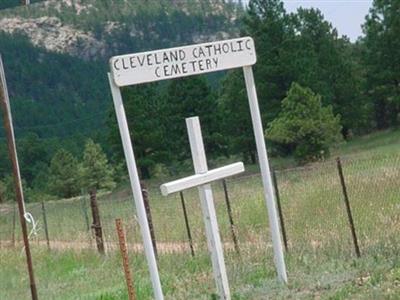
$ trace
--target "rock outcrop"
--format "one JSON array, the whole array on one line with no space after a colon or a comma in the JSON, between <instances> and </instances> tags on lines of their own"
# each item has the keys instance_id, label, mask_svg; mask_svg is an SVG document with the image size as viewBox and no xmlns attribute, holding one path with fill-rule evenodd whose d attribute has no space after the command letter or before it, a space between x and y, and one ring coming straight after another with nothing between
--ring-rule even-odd
<instances>
[{"instance_id":1,"label":"rock outcrop","mask_svg":"<svg viewBox=\"0 0 400 300\"><path fill-rule=\"evenodd\" d=\"M68 53L72 55L78 56L84 59L90 59L95 57L104 56L106 53L106 47L104 43L96 39L91 32L84 32L68 25L62 24L61 20L56 17L49 17L31 18L27 19L18 17L0 19L0 30L10 34L22 34L27 36L34 45L42 47L50 51L64 53Z\"/></svg>"}]
</instances>

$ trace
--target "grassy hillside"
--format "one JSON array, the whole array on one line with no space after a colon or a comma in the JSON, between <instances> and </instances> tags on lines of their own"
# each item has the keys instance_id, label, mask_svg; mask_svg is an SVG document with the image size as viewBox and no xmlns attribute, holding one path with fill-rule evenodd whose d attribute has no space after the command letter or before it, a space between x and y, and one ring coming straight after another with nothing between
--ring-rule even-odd
<instances>
[{"instance_id":1,"label":"grassy hillside","mask_svg":"<svg viewBox=\"0 0 400 300\"><path fill-rule=\"evenodd\" d=\"M225 244L225 255L233 299L311 299L396 299L400 277L399 244L399 199L400 157L397 150L400 146L399 131L378 133L355 140L338 148L336 154L343 155L343 167L362 256L359 260L355 257L335 161L328 161L300 168L277 172L289 248L286 258L289 276L289 286L281 286L276 282L269 233L267 216L260 178L256 176L229 179L228 186L241 253L240 257L233 251L231 235L221 183L214 184L215 199L221 235ZM82 199L50 202L46 204L52 251L47 253L40 245L45 245L43 228L32 240L40 297L48 299L125 299L126 295L119 254L112 250L104 258L94 254L94 243L87 231ZM215 290L206 245L198 198L196 189L184 193L197 255L192 259L188 247L182 212L178 195L163 198L155 185L150 191L153 220L160 253L159 265L166 299L211 299ZM133 217L133 208L129 191L121 190L113 194L101 196L100 208L107 249L116 248L116 237L113 220L119 216L125 223L130 247L136 247L141 241L137 222ZM24 259L13 251L1 248L0 259L4 263L0 271L0 298L17 299L28 297L28 289L17 288L26 283L26 277L21 277L24 272ZM131 252L131 264L139 299L151 299L151 289L144 256ZM12 224L12 208L3 205L0 215L2 234L0 239L3 245L8 243ZM40 220L41 210L39 205L29 205L28 209Z\"/></svg>"}]
</instances>

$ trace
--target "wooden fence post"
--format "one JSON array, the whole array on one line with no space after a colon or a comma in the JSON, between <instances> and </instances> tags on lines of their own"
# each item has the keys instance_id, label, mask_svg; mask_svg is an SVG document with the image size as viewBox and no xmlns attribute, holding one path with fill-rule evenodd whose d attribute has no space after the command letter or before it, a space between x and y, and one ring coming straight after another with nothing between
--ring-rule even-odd
<instances>
[{"instance_id":1,"label":"wooden fence post","mask_svg":"<svg viewBox=\"0 0 400 300\"><path fill-rule=\"evenodd\" d=\"M50 245L48 229L47 219L45 205L43 201L41 202L43 218L45 233L47 244L48 249L50 250Z\"/></svg>"},{"instance_id":2,"label":"wooden fence post","mask_svg":"<svg viewBox=\"0 0 400 300\"><path fill-rule=\"evenodd\" d=\"M236 234L235 229L232 213L230 201L227 188L226 181L225 179L222 180L224 192L227 209L230 225L231 233L234 244L235 249L238 254L240 253L240 249L239 248Z\"/></svg>"},{"instance_id":3,"label":"wooden fence post","mask_svg":"<svg viewBox=\"0 0 400 300\"><path fill-rule=\"evenodd\" d=\"M337 162L337 166L343 193L346 210L350 227L356 254L358 258L359 257L361 256L357 238L353 219L351 209L347 192L347 188L346 186L341 162L340 157L337 157L336 160Z\"/></svg>"},{"instance_id":4,"label":"wooden fence post","mask_svg":"<svg viewBox=\"0 0 400 300\"><path fill-rule=\"evenodd\" d=\"M187 214L186 207L184 199L183 193L181 190L180 195L181 203L184 215L185 223L188 237L190 249L191 249L191 254L193 258L195 255L194 250L191 233L190 227Z\"/></svg>"},{"instance_id":5,"label":"wooden fence post","mask_svg":"<svg viewBox=\"0 0 400 300\"><path fill-rule=\"evenodd\" d=\"M280 200L280 196L276 174L275 170L273 168L272 173L273 176L272 176L275 193L276 197L277 205L279 216L282 233L285 249L288 253L288 247L286 231L285 226L281 204Z\"/></svg>"},{"instance_id":6,"label":"wooden fence post","mask_svg":"<svg viewBox=\"0 0 400 300\"><path fill-rule=\"evenodd\" d=\"M116 228L118 236L121 255L122 256L124 272L128 291L129 300L135 300L135 295L133 283L131 273L129 267L128 254L127 250L125 234L124 234L122 222L119 218L115 220L116 226Z\"/></svg>"},{"instance_id":7,"label":"wooden fence post","mask_svg":"<svg viewBox=\"0 0 400 300\"><path fill-rule=\"evenodd\" d=\"M150 233L154 250L154 255L155 253L156 258L158 258L158 254L156 241L153 223L152 220L151 210L149 200L149 195L148 190L146 185L142 180L140 183L141 185L143 200L145 208L149 226Z\"/></svg>"},{"instance_id":8,"label":"wooden fence post","mask_svg":"<svg viewBox=\"0 0 400 300\"><path fill-rule=\"evenodd\" d=\"M90 200L92 213L93 221L92 228L94 229L97 248L100 254L104 254L105 252L103 237L102 229L101 225L100 216L98 205L96 197L96 191L97 190L93 189L90 192Z\"/></svg>"}]
</instances>

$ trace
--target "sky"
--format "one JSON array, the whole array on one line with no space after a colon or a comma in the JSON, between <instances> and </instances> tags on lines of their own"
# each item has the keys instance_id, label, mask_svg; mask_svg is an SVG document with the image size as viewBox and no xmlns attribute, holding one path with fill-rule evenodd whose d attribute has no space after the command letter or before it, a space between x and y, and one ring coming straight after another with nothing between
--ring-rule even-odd
<instances>
[{"instance_id":1,"label":"sky","mask_svg":"<svg viewBox=\"0 0 400 300\"><path fill-rule=\"evenodd\" d=\"M308 8L314 7L319 9L325 17L325 19L332 23L333 27L337 28L339 35L345 35L349 37L351 41L355 41L358 37L362 35L362 30L361 26L364 22L367 14L372 5L373 0L283 0L287 12L295 12L299 7ZM250 0L245 0L244 4Z\"/></svg>"}]
</instances>

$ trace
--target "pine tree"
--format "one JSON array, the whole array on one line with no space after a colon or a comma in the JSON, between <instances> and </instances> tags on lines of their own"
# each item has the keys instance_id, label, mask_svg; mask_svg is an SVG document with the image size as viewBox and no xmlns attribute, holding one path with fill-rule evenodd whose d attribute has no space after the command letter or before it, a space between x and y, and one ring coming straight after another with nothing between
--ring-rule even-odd
<instances>
[{"instance_id":1,"label":"pine tree","mask_svg":"<svg viewBox=\"0 0 400 300\"><path fill-rule=\"evenodd\" d=\"M82 180L83 186L89 191L91 207L93 219L93 223L92 227L94 228L98 251L102 254L104 253L104 249L103 236L99 208L97 202L97 190L102 188L111 189L115 186L113 179L113 169L109 165L106 157L99 144L95 144L90 138L86 143L84 152L82 166L81 164Z\"/></svg>"},{"instance_id":2,"label":"pine tree","mask_svg":"<svg viewBox=\"0 0 400 300\"><path fill-rule=\"evenodd\" d=\"M83 157L83 161L81 165L81 174L82 186L89 191L95 191L99 189L112 189L115 185L113 178L113 169L108 163L107 158L100 145L95 143L89 138L86 143L84 152Z\"/></svg>"},{"instance_id":3,"label":"pine tree","mask_svg":"<svg viewBox=\"0 0 400 300\"><path fill-rule=\"evenodd\" d=\"M381 129L400 124L400 81L399 77L400 63L400 1L396 0L375 0L363 28L366 37L361 41L364 48L363 60L366 67L366 95L368 95L374 108L376 126Z\"/></svg>"},{"instance_id":4,"label":"pine tree","mask_svg":"<svg viewBox=\"0 0 400 300\"><path fill-rule=\"evenodd\" d=\"M69 152L61 148L61 149L56 152L51 161L49 171L49 177L48 188L50 192L58 196L62 197L67 198L78 195L80 191L81 187L79 181L79 168L77 159Z\"/></svg>"},{"instance_id":5,"label":"pine tree","mask_svg":"<svg viewBox=\"0 0 400 300\"><path fill-rule=\"evenodd\" d=\"M132 140L134 145L133 149L136 157L141 177L145 179L150 178L152 168L158 163L167 163L169 160L168 150L166 146L166 133L169 129L165 120L167 115L166 100L161 95L159 84L147 84L143 85L130 87L123 89L123 96L125 109ZM118 125L113 112L109 122L110 131L108 140L114 154L113 160L125 164L121 140Z\"/></svg>"},{"instance_id":6,"label":"pine tree","mask_svg":"<svg viewBox=\"0 0 400 300\"><path fill-rule=\"evenodd\" d=\"M228 73L222 84L221 94L219 98L218 109L220 115L221 129L225 140L224 142L227 146L227 150L226 154L230 155L235 154L241 154L244 161L249 161L254 164L256 161L255 143L246 91L244 82L244 78L241 70L236 70Z\"/></svg>"},{"instance_id":7,"label":"pine tree","mask_svg":"<svg viewBox=\"0 0 400 300\"><path fill-rule=\"evenodd\" d=\"M217 117L217 102L205 77L199 76L176 79L171 81L167 88L166 96L167 102L167 136L166 140L173 159L180 161L190 158L190 149L188 146L187 129L186 128L185 119L194 116L198 116L202 125L202 130L205 146L210 155L218 153L218 142L219 131Z\"/></svg>"},{"instance_id":8,"label":"pine tree","mask_svg":"<svg viewBox=\"0 0 400 300\"><path fill-rule=\"evenodd\" d=\"M0 204L4 202L5 202L6 198L5 200L6 187L3 181L0 180Z\"/></svg>"},{"instance_id":9,"label":"pine tree","mask_svg":"<svg viewBox=\"0 0 400 300\"><path fill-rule=\"evenodd\" d=\"M286 97L282 102L282 110L276 119L269 125L266 135L268 139L287 146L293 150L296 159L301 162L306 162L326 157L329 153L329 146L334 142L339 140L341 127L339 116L334 116L331 106L323 107L321 101L321 96L314 93L311 89L301 87L298 83L293 83Z\"/></svg>"}]
</instances>

